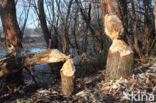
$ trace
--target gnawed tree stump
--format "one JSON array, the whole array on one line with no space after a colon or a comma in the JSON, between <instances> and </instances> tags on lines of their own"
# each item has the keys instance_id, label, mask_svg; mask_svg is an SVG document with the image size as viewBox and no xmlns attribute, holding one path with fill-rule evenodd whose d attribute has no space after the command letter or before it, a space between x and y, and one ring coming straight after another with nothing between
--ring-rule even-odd
<instances>
[{"instance_id":1,"label":"gnawed tree stump","mask_svg":"<svg viewBox=\"0 0 156 103\"><path fill-rule=\"evenodd\" d=\"M111 48L110 46L107 60L106 69L105 80L107 81L111 80L118 79L121 77L126 78L133 74L133 52L131 48L122 40L121 39L122 34L123 36L123 31L124 31L122 23L118 16L114 13L113 12L109 14L106 14L104 19L105 29L106 34L111 38L113 42L112 43Z\"/></svg>"},{"instance_id":2,"label":"gnawed tree stump","mask_svg":"<svg viewBox=\"0 0 156 103\"><path fill-rule=\"evenodd\" d=\"M72 95L72 94L74 91L74 84L75 74L74 76L76 69L75 71L75 67L72 59L68 59L64 64L60 71L61 77L61 83L62 91L63 95L68 96Z\"/></svg>"},{"instance_id":3,"label":"gnawed tree stump","mask_svg":"<svg viewBox=\"0 0 156 103\"><path fill-rule=\"evenodd\" d=\"M50 49L40 52L35 53L24 55L26 56L20 56L16 57L12 55L8 57L0 58L0 77L17 72L22 69L22 68L31 66L46 63L50 63L65 62L61 70L60 70L62 85L62 91L63 95L68 96L72 94L74 90L74 86L75 70L76 72L75 67L73 61L70 56L67 56L56 49Z\"/></svg>"},{"instance_id":4,"label":"gnawed tree stump","mask_svg":"<svg viewBox=\"0 0 156 103\"><path fill-rule=\"evenodd\" d=\"M127 45L124 41L115 39L114 41L113 39L113 42L109 50L107 61L106 69L106 73L105 77L106 81L110 80L119 79L120 77L127 78L133 73L133 52L129 46L127 46Z\"/></svg>"},{"instance_id":5,"label":"gnawed tree stump","mask_svg":"<svg viewBox=\"0 0 156 103\"><path fill-rule=\"evenodd\" d=\"M121 20L119 19L117 15L109 14L108 16L108 13L105 17L105 29L106 35L108 35L112 40L116 39L120 39L121 35L123 35L124 28L123 28Z\"/></svg>"}]
</instances>

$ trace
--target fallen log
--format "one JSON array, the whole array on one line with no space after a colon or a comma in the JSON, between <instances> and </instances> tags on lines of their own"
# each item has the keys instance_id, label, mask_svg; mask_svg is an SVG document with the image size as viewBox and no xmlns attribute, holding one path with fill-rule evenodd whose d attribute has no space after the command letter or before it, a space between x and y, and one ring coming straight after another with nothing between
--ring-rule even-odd
<instances>
[{"instance_id":1,"label":"fallen log","mask_svg":"<svg viewBox=\"0 0 156 103\"><path fill-rule=\"evenodd\" d=\"M45 51L29 54L24 56L14 57L16 56L11 56L3 58L0 58L0 77L4 76L4 75L16 72L25 67L41 64L45 63L49 63L64 62L69 58L71 57L69 56L67 56L62 53L56 49L50 49Z\"/></svg>"},{"instance_id":2,"label":"fallen log","mask_svg":"<svg viewBox=\"0 0 156 103\"><path fill-rule=\"evenodd\" d=\"M73 61L70 56L67 56L56 49L51 49L44 51L30 54L23 56L16 57L12 55L4 58L0 58L0 77L4 76L5 75L17 72L23 68L26 67L40 64L45 63L52 63L61 62L65 62L61 70L60 70L62 89L62 93L64 96L68 96L72 95L72 94L74 90L74 86L75 70L76 72L75 67Z\"/></svg>"}]
</instances>

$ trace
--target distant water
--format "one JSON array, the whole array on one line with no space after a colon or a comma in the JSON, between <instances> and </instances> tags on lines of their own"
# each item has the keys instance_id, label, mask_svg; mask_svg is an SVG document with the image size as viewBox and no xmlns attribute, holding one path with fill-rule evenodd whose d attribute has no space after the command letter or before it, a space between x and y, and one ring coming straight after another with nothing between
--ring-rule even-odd
<instances>
[{"instance_id":1,"label":"distant water","mask_svg":"<svg viewBox=\"0 0 156 103\"><path fill-rule=\"evenodd\" d=\"M40 47L42 48L36 47L32 47L30 48L25 48L25 50L29 50L31 52L37 52L46 50L46 47Z\"/></svg>"},{"instance_id":2,"label":"distant water","mask_svg":"<svg viewBox=\"0 0 156 103\"><path fill-rule=\"evenodd\" d=\"M33 52L37 52L46 50L46 47L40 47L42 48L36 47L27 48L29 47L23 49L27 50L25 51ZM4 50L0 50L0 57L2 57L6 55L6 51Z\"/></svg>"},{"instance_id":3,"label":"distant water","mask_svg":"<svg viewBox=\"0 0 156 103\"><path fill-rule=\"evenodd\" d=\"M2 57L6 55L6 51L4 50L0 50L0 57Z\"/></svg>"}]
</instances>

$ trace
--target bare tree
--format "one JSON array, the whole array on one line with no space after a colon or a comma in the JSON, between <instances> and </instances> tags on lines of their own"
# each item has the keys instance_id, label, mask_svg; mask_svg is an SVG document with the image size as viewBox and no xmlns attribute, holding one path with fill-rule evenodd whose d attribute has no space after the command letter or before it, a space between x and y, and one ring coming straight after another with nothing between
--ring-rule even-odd
<instances>
[{"instance_id":1,"label":"bare tree","mask_svg":"<svg viewBox=\"0 0 156 103\"><path fill-rule=\"evenodd\" d=\"M63 53L65 53L67 52L67 49L69 49L68 47L70 44L73 48L73 46L70 41L69 39L69 35L68 30L69 25L68 21L69 23L69 18L71 13L71 9L73 1L74 0L70 0L67 8L67 12L66 13L68 14L64 15L61 10L60 1L59 2L57 1L56 0L59 15L61 19L63 26L64 31L62 37L61 36L62 43L63 49L62 47Z\"/></svg>"},{"instance_id":2,"label":"bare tree","mask_svg":"<svg viewBox=\"0 0 156 103\"><path fill-rule=\"evenodd\" d=\"M125 34L128 35L128 6L127 8L128 5L127 0L119 0L119 8L122 22L123 23L124 31Z\"/></svg>"},{"instance_id":3,"label":"bare tree","mask_svg":"<svg viewBox=\"0 0 156 103\"><path fill-rule=\"evenodd\" d=\"M24 13L24 19L23 24L21 28L22 33L24 34L24 30L25 30L28 19L30 10L30 6L31 2L30 0L28 3L24 0L22 0L23 4L23 11L19 20L23 19L23 16L22 16ZM19 0L17 0L17 1L18 1Z\"/></svg>"},{"instance_id":4,"label":"bare tree","mask_svg":"<svg viewBox=\"0 0 156 103\"><path fill-rule=\"evenodd\" d=\"M38 0L39 15L39 19L41 24L41 26L44 36L46 42L48 47L51 48L57 48L57 37L53 38L55 37L52 37L50 32L49 32L46 20L46 16L44 10L44 0Z\"/></svg>"},{"instance_id":5,"label":"bare tree","mask_svg":"<svg viewBox=\"0 0 156 103\"><path fill-rule=\"evenodd\" d=\"M156 32L156 0L154 0L154 12L153 10L154 15L155 19L154 17L155 25L155 34Z\"/></svg>"},{"instance_id":6,"label":"bare tree","mask_svg":"<svg viewBox=\"0 0 156 103\"><path fill-rule=\"evenodd\" d=\"M131 2L132 7L132 11L133 25L133 30L134 38L134 42L133 46L136 52L139 56L140 58L144 58L144 57L141 51L140 50L138 43L137 30L137 26L136 15L135 11L134 0L130 0Z\"/></svg>"},{"instance_id":7,"label":"bare tree","mask_svg":"<svg viewBox=\"0 0 156 103\"><path fill-rule=\"evenodd\" d=\"M22 41L21 41L23 33L22 35L22 32L21 32L17 21L16 14L15 1L13 0L4 0L3 2L2 9L2 13L1 17L3 28L3 30L5 34L5 40L6 46L9 52L13 54L15 56L19 55L22 48ZM21 83L19 84L23 83L23 77L22 70L19 71L19 72L12 74L8 76L8 82L11 83L10 81L14 80L14 83Z\"/></svg>"}]
</instances>

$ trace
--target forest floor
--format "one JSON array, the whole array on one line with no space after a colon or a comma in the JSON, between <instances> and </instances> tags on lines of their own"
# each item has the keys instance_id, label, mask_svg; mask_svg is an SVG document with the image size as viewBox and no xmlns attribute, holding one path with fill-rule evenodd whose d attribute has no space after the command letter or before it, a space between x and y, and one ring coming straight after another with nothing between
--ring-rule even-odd
<instances>
[{"instance_id":1,"label":"forest floor","mask_svg":"<svg viewBox=\"0 0 156 103\"><path fill-rule=\"evenodd\" d=\"M32 67L33 75L37 81L37 84L33 81L31 77L26 70L23 70L25 78L25 84L15 88L11 91L2 93L0 89L0 103L122 103L120 102L126 103L137 102L141 103L150 102L156 102L156 59L155 57L151 59L150 63L145 64L137 63L135 64L134 71L133 75L129 78L127 79L121 78L118 80L113 80L108 82L104 82L104 70L101 72L92 73L81 76L80 73L77 76L76 74L75 90L74 94L70 97L64 97L61 93L61 82L59 74L59 70L52 72L48 65L46 64L39 65ZM29 44L25 44L25 47L35 47L36 45L35 43L31 43ZM46 45L44 43L38 42L38 43L37 47L41 47Z\"/></svg>"}]
</instances>

